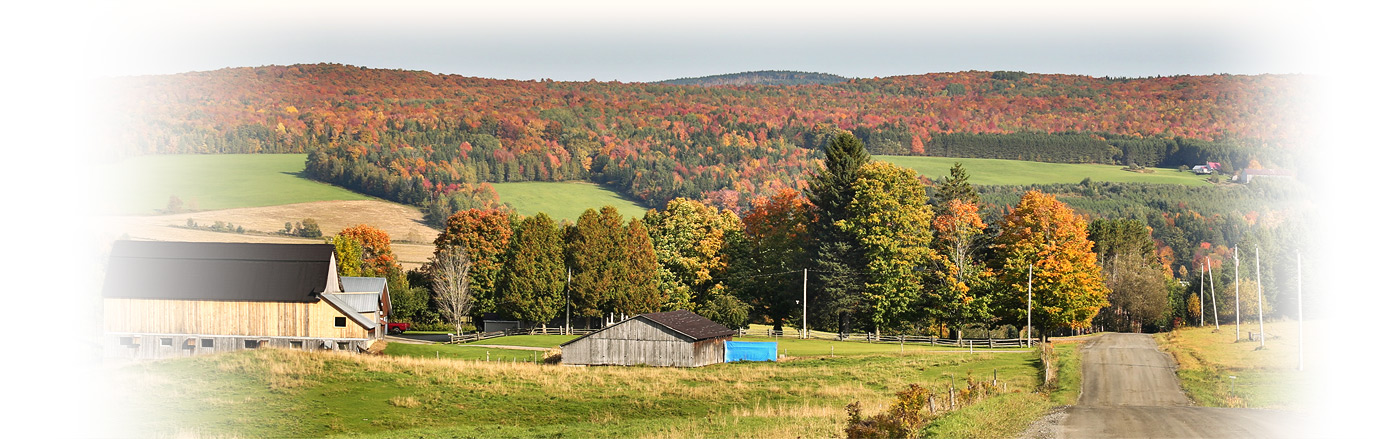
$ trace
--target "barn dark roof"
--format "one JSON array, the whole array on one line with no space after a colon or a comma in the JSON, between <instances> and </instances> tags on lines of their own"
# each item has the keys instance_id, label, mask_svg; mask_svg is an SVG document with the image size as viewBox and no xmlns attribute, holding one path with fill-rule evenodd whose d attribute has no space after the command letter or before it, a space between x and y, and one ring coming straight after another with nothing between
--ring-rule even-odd
<instances>
[{"instance_id":1,"label":"barn dark roof","mask_svg":"<svg viewBox=\"0 0 1400 439\"><path fill-rule=\"evenodd\" d=\"M688 310L678 310L674 311L645 314L640 315L635 318L645 319L661 325L678 332L697 341L714 338L735 335L734 331Z\"/></svg>"},{"instance_id":2,"label":"barn dark roof","mask_svg":"<svg viewBox=\"0 0 1400 439\"><path fill-rule=\"evenodd\" d=\"M103 291L106 298L298 302L316 302L333 275L332 257L335 246L328 244L276 244L132 241L121 240L113 244Z\"/></svg>"},{"instance_id":3,"label":"barn dark roof","mask_svg":"<svg viewBox=\"0 0 1400 439\"><path fill-rule=\"evenodd\" d=\"M692 342L734 335L736 332L704 317L687 310L677 310L673 311L645 314L635 316L623 321L624 322L636 319L646 320L674 331L684 337L690 338ZM561 347L602 332L597 331L568 341L560 345Z\"/></svg>"}]
</instances>

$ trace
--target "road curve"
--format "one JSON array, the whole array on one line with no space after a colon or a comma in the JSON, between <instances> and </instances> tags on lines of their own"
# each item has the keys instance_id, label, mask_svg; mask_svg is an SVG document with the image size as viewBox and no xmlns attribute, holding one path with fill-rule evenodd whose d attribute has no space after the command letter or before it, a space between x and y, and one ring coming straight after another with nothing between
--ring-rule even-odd
<instances>
[{"instance_id":1,"label":"road curve","mask_svg":"<svg viewBox=\"0 0 1400 439\"><path fill-rule=\"evenodd\" d=\"M1043 436L1064 439L1089 438L1289 438L1302 436L1298 414L1271 410L1194 407L1181 389L1174 372L1174 362L1168 355L1158 350L1155 342L1150 335L1107 333L1085 343L1081 348L1082 388L1078 404L1069 408L1060 422Z\"/></svg>"}]
</instances>

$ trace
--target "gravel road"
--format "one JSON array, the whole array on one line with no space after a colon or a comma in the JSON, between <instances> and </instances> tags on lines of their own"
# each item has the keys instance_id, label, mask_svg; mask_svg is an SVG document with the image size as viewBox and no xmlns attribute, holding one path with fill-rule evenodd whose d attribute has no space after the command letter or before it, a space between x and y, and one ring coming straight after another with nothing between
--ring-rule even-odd
<instances>
[{"instance_id":1,"label":"gravel road","mask_svg":"<svg viewBox=\"0 0 1400 439\"><path fill-rule=\"evenodd\" d=\"M1175 375L1173 360L1158 349L1150 335L1107 333L1085 343L1081 351L1083 385L1077 405L1048 416L1026 432L1025 437L1066 439L1079 438L1289 438L1302 436L1299 414L1271 410L1194 407L1180 388Z\"/></svg>"}]
</instances>

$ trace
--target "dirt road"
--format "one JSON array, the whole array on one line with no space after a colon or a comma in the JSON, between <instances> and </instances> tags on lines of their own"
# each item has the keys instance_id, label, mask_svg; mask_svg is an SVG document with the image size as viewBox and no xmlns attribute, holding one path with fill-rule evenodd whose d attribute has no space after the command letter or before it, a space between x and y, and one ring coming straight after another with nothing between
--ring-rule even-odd
<instances>
[{"instance_id":1,"label":"dirt road","mask_svg":"<svg viewBox=\"0 0 1400 439\"><path fill-rule=\"evenodd\" d=\"M1288 438L1302 436L1298 414L1270 410L1194 407L1181 390L1176 378L1171 358L1157 349L1156 344L1150 335L1109 333L1086 342L1081 351L1083 384L1078 404L1071 407L1051 425L1036 432L1027 432L1031 437L1062 438Z\"/></svg>"}]
</instances>

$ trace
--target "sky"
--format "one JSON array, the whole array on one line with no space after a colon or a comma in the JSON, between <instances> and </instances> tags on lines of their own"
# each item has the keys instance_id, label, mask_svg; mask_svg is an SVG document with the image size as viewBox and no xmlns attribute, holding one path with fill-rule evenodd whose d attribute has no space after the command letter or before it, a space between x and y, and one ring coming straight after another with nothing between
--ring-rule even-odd
<instances>
[{"instance_id":1,"label":"sky","mask_svg":"<svg viewBox=\"0 0 1400 439\"><path fill-rule=\"evenodd\" d=\"M776 2L719 0L696 2L563 2L559 1L455 2L421 1L397 2L125 2L95 5L81 43L90 71L103 76L164 74L261 65L330 62L380 68L396 68L504 79L649 81L756 70L817 71L856 78L971 70L1000 70L1130 77L1184 74L1315 73L1306 27L1312 7L1288 2L1150 1L1025 1L971 2L843 1Z\"/></svg>"}]
</instances>

